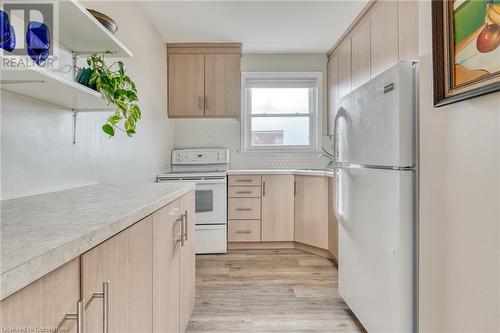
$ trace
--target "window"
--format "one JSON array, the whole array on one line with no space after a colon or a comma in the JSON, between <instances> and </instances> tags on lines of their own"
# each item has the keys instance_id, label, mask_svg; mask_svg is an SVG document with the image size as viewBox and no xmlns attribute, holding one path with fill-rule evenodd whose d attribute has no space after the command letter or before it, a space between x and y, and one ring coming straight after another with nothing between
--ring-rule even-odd
<instances>
[{"instance_id":1,"label":"window","mask_svg":"<svg viewBox=\"0 0 500 333\"><path fill-rule=\"evenodd\" d=\"M248 72L242 74L242 107L241 136L242 151L310 150L319 150L319 144L322 76L321 72L296 72L292 73L284 72L276 73Z\"/></svg>"}]
</instances>

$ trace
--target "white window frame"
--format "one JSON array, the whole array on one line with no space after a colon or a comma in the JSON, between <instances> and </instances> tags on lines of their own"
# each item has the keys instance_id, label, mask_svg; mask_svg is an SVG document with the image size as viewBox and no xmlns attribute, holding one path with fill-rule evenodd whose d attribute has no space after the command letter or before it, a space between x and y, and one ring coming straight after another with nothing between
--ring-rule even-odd
<instances>
[{"instance_id":1,"label":"white window frame","mask_svg":"<svg viewBox=\"0 0 500 333\"><path fill-rule=\"evenodd\" d=\"M241 152L280 152L304 152L319 151L321 146L322 101L323 87L322 72L242 72L241 79ZM311 145L287 145L265 146L251 146L251 100L247 80L252 78L257 79L267 80L306 79L314 79L316 82L316 88L310 90L309 107L312 111L309 115L310 120L309 125L309 133L311 140ZM305 114L294 114L284 114L260 115L258 117L290 117L299 116L304 117Z\"/></svg>"}]
</instances>

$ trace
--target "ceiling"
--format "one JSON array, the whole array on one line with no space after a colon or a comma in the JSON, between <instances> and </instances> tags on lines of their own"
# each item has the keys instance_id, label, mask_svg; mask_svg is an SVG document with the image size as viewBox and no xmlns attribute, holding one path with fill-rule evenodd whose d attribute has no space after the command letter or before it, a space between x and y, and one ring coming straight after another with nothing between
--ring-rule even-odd
<instances>
[{"instance_id":1,"label":"ceiling","mask_svg":"<svg viewBox=\"0 0 500 333\"><path fill-rule=\"evenodd\" d=\"M152 21L166 42L243 42L243 53L326 53L352 22L366 4L368 0L334 1L222 1L141 1L140 5L146 14Z\"/></svg>"}]
</instances>

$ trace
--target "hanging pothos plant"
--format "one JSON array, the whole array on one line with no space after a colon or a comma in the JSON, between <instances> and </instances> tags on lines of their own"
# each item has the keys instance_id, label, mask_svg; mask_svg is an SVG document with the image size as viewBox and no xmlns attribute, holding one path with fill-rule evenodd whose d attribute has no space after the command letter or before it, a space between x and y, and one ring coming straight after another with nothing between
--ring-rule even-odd
<instances>
[{"instance_id":1,"label":"hanging pothos plant","mask_svg":"<svg viewBox=\"0 0 500 333\"><path fill-rule=\"evenodd\" d=\"M116 129L126 132L128 136L133 136L136 132L136 126L137 122L141 117L141 112L137 103L138 101L136 85L126 73L126 69L122 61L116 62L109 66L106 65L104 59L106 54L112 54L108 51L101 54L93 54L87 60L88 69L80 69L79 74L83 71L83 78L77 77L77 81L90 87L100 92L103 98L108 104L116 106L117 110L108 118L106 124L102 126L103 131L111 137L113 137Z\"/></svg>"}]
</instances>

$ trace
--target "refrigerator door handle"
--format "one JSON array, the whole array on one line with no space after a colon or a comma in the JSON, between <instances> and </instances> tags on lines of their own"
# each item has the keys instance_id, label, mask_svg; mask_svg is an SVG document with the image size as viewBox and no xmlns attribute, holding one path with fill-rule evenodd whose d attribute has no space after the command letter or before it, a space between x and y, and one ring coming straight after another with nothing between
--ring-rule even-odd
<instances>
[{"instance_id":1,"label":"refrigerator door handle","mask_svg":"<svg viewBox=\"0 0 500 333\"><path fill-rule=\"evenodd\" d=\"M339 160L339 149L338 145L339 141L338 125L338 121L342 116L345 112L345 110L342 106L341 108L339 108L335 116L333 126L333 165L334 173L336 173L336 170L337 166L341 166L345 165L345 162Z\"/></svg>"}]
</instances>

